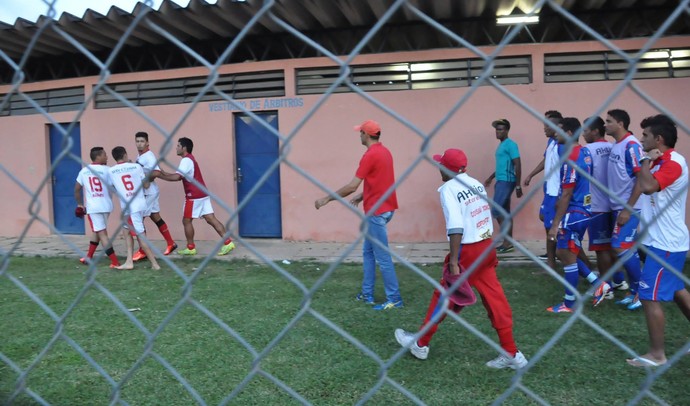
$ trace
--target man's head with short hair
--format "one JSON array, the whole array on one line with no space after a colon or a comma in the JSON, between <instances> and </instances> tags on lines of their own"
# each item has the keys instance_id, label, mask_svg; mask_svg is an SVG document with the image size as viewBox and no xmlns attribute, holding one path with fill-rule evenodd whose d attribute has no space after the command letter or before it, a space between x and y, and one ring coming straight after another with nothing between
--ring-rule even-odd
<instances>
[{"instance_id":1,"label":"man's head with short hair","mask_svg":"<svg viewBox=\"0 0 690 406\"><path fill-rule=\"evenodd\" d=\"M580 122L577 118L573 117L565 117L561 122L560 126L564 133L570 136L568 137L576 143L577 141L577 137L573 138L581 126ZM567 142L567 138L563 137L560 133L557 133L558 141L559 143L563 144Z\"/></svg>"},{"instance_id":2,"label":"man's head with short hair","mask_svg":"<svg viewBox=\"0 0 690 406\"><path fill-rule=\"evenodd\" d=\"M556 130L555 130L545 122L544 125L544 134L545 134L547 138L554 138L556 134ZM550 117L546 117L546 119L552 123L555 127L559 127L561 123L563 118L555 115L554 115Z\"/></svg>"},{"instance_id":3,"label":"man's head with short hair","mask_svg":"<svg viewBox=\"0 0 690 406\"><path fill-rule=\"evenodd\" d=\"M656 144L659 140L668 148L675 148L678 139L677 132L677 128L675 123L669 116L662 114L648 117L643 120L640 125L643 130L643 145L647 151L658 147L655 145L653 148L648 148L647 144L651 144L651 141L645 142L645 138L651 136L654 140Z\"/></svg>"},{"instance_id":4,"label":"man's head with short hair","mask_svg":"<svg viewBox=\"0 0 690 406\"><path fill-rule=\"evenodd\" d=\"M625 130L628 130L630 122L630 118L628 113L625 111L621 109L612 109L607 112L607 115L611 116L613 118L618 122L622 123Z\"/></svg>"},{"instance_id":5,"label":"man's head with short hair","mask_svg":"<svg viewBox=\"0 0 690 406\"><path fill-rule=\"evenodd\" d=\"M187 153L190 154L192 153L194 145L192 140L186 137L182 137L178 139L178 142L181 148L186 150Z\"/></svg>"},{"instance_id":6,"label":"man's head with short hair","mask_svg":"<svg viewBox=\"0 0 690 406\"><path fill-rule=\"evenodd\" d=\"M98 162L100 157L102 160L102 155L106 155L106 161L107 159L107 155L103 147L92 147L90 151L90 158L92 162L97 163L101 163L103 162Z\"/></svg>"},{"instance_id":7,"label":"man's head with short hair","mask_svg":"<svg viewBox=\"0 0 690 406\"><path fill-rule=\"evenodd\" d=\"M563 119L563 116L559 111L555 110L549 110L544 113L545 118L554 118Z\"/></svg>"},{"instance_id":8,"label":"man's head with short hair","mask_svg":"<svg viewBox=\"0 0 690 406\"><path fill-rule=\"evenodd\" d=\"M126 150L124 147L120 146L116 146L116 147L112 149L112 153L113 159L117 162L122 162L127 154Z\"/></svg>"},{"instance_id":9,"label":"man's head with short hair","mask_svg":"<svg viewBox=\"0 0 690 406\"><path fill-rule=\"evenodd\" d=\"M593 116L586 119L583 127L583 136L588 144L604 138L605 134L605 125L604 120L597 116Z\"/></svg>"},{"instance_id":10,"label":"man's head with short hair","mask_svg":"<svg viewBox=\"0 0 690 406\"><path fill-rule=\"evenodd\" d=\"M149 146L149 138L147 133L142 131L135 133L135 143L137 150L140 154L145 152L148 150Z\"/></svg>"}]
</instances>

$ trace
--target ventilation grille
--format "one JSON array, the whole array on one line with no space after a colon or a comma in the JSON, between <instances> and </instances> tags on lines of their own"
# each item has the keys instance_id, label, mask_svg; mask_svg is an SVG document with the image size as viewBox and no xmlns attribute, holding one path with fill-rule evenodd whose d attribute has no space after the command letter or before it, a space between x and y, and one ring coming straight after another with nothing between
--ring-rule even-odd
<instances>
[{"instance_id":1,"label":"ventilation grille","mask_svg":"<svg viewBox=\"0 0 690 406\"><path fill-rule=\"evenodd\" d=\"M345 82L335 88L334 92L350 92L354 91L345 83L350 83L365 91L382 91L428 89L459 87L469 87L481 76L487 64L485 60L476 58L457 60L366 65L351 66L351 71ZM531 56L518 56L516 57L504 57L495 59L491 75L501 85L528 84L532 82ZM298 69L296 73L297 94L323 94L339 79L341 67L323 67L321 68ZM483 82L483 86L489 83Z\"/></svg>"},{"instance_id":2,"label":"ventilation grille","mask_svg":"<svg viewBox=\"0 0 690 406\"><path fill-rule=\"evenodd\" d=\"M27 96L47 112L75 111L80 109L84 103L85 97L84 86L67 88L23 93ZM11 116L37 114L40 112L32 104L19 94L12 94L9 99L9 103L5 107L0 113L0 116ZM0 100L4 100L7 94L0 96Z\"/></svg>"},{"instance_id":3,"label":"ventilation grille","mask_svg":"<svg viewBox=\"0 0 690 406\"><path fill-rule=\"evenodd\" d=\"M208 81L208 77L195 77L195 78L110 84L105 85L109 90L102 88L98 90L95 99L95 108L100 109L122 107L128 106L109 91L113 91L133 105L140 106L179 104L192 102L199 94ZM200 101L213 101L224 100L219 93L220 92L233 99L238 99L285 96L284 70L276 71L259 72L225 75L220 76L214 87L201 97Z\"/></svg>"},{"instance_id":4,"label":"ventilation grille","mask_svg":"<svg viewBox=\"0 0 690 406\"><path fill-rule=\"evenodd\" d=\"M618 80L624 79L630 66L626 59L613 52L602 52L567 54L545 54L545 82L568 82L591 81ZM637 64L637 70L633 79L666 78L678 78L690 76L690 49L658 49L646 52ZM635 55L637 51L626 51L631 57Z\"/></svg>"}]
</instances>

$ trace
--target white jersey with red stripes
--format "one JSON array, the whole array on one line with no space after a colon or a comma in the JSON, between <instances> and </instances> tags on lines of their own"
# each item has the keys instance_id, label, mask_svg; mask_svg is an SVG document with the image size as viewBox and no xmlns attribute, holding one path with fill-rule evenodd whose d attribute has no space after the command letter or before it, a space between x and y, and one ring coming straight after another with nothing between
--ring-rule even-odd
<instances>
[{"instance_id":1,"label":"white jersey with red stripes","mask_svg":"<svg viewBox=\"0 0 690 406\"><path fill-rule=\"evenodd\" d=\"M650 199L645 199L642 211L643 225L647 223L647 233L644 243L660 250L671 252L681 252L690 250L690 241L688 229L685 223L687 194L688 190L688 168L685 158L674 150L666 150L663 155L652 163L651 172L659 184L660 190L650 195Z\"/></svg>"},{"instance_id":2,"label":"white jersey with red stripes","mask_svg":"<svg viewBox=\"0 0 690 406\"><path fill-rule=\"evenodd\" d=\"M153 152L148 150L138 156L136 162L142 166L146 175L148 176L154 171L160 171L160 168L157 162L157 158ZM159 188L155 181L151 181L149 188L144 190L144 195L154 195L159 193Z\"/></svg>"},{"instance_id":3,"label":"white jersey with red stripes","mask_svg":"<svg viewBox=\"0 0 690 406\"><path fill-rule=\"evenodd\" d=\"M124 211L127 203L130 202L127 212L132 213L146 210L146 202L142 186L145 175L143 168L138 164L127 162L117 164L110 168L111 180L120 200L121 207Z\"/></svg>"},{"instance_id":4,"label":"white jersey with red stripes","mask_svg":"<svg viewBox=\"0 0 690 406\"><path fill-rule=\"evenodd\" d=\"M82 187L82 193L87 213L110 213L113 209L113 205L110 194L109 187L111 185L109 167L103 164L97 164L93 163L81 169L76 180Z\"/></svg>"}]
</instances>

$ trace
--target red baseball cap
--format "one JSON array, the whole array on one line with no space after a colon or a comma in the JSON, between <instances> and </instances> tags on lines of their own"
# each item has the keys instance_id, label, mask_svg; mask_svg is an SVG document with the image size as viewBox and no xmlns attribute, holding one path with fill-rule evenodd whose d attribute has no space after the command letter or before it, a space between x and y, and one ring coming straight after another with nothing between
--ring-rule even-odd
<instances>
[{"instance_id":1,"label":"red baseball cap","mask_svg":"<svg viewBox=\"0 0 690 406\"><path fill-rule=\"evenodd\" d=\"M356 132L363 131L370 136L377 136L381 133L381 128L379 124L372 120L366 120L360 125L353 127Z\"/></svg>"},{"instance_id":2,"label":"red baseball cap","mask_svg":"<svg viewBox=\"0 0 690 406\"><path fill-rule=\"evenodd\" d=\"M455 172L459 172L461 168L465 168L468 164L468 160L465 153L459 149L447 149L443 155L434 155L433 159L451 171Z\"/></svg>"}]
</instances>

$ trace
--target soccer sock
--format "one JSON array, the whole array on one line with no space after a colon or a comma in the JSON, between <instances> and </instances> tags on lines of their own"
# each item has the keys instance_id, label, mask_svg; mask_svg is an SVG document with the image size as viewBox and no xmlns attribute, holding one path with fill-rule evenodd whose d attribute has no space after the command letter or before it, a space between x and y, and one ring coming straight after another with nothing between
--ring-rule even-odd
<instances>
[{"instance_id":1,"label":"soccer sock","mask_svg":"<svg viewBox=\"0 0 690 406\"><path fill-rule=\"evenodd\" d=\"M224 245L228 245L229 244L233 241L232 238L229 238L225 240Z\"/></svg>"},{"instance_id":2,"label":"soccer sock","mask_svg":"<svg viewBox=\"0 0 690 406\"><path fill-rule=\"evenodd\" d=\"M195 244L193 243L189 244L187 244L187 248L190 250L196 249L195 248Z\"/></svg>"},{"instance_id":3,"label":"soccer sock","mask_svg":"<svg viewBox=\"0 0 690 406\"><path fill-rule=\"evenodd\" d=\"M564 266L565 279L570 287L566 286L565 291L564 302L567 307L572 308L574 304L575 300L575 296L574 291L577 287L579 281L578 266L577 261L576 263Z\"/></svg>"},{"instance_id":4,"label":"soccer sock","mask_svg":"<svg viewBox=\"0 0 690 406\"><path fill-rule=\"evenodd\" d=\"M99 244L99 242L97 241L90 241L90 242L87 254L87 258L92 258Z\"/></svg>"},{"instance_id":5,"label":"soccer sock","mask_svg":"<svg viewBox=\"0 0 690 406\"><path fill-rule=\"evenodd\" d=\"M590 272L590 273L586 278L590 284L597 285L599 280L597 276L592 272Z\"/></svg>"},{"instance_id":6,"label":"soccer sock","mask_svg":"<svg viewBox=\"0 0 690 406\"><path fill-rule=\"evenodd\" d=\"M623 272L622 271L618 271L614 273L613 278L613 282L617 284L620 284L625 281L625 276Z\"/></svg>"},{"instance_id":7,"label":"soccer sock","mask_svg":"<svg viewBox=\"0 0 690 406\"><path fill-rule=\"evenodd\" d=\"M580 276L584 278L588 279L590 274L593 274L590 269L589 269L585 263L585 262L578 258L576 261L578 271Z\"/></svg>"},{"instance_id":8,"label":"soccer sock","mask_svg":"<svg viewBox=\"0 0 690 406\"><path fill-rule=\"evenodd\" d=\"M167 225L162 218L161 219L155 222L155 223L159 230L162 235L166 241L167 245L170 246L174 244L174 240L172 238L168 228Z\"/></svg>"},{"instance_id":9,"label":"soccer sock","mask_svg":"<svg viewBox=\"0 0 690 406\"><path fill-rule=\"evenodd\" d=\"M639 255L636 251L631 255L631 250L627 250L617 255L620 260L626 256L630 256L624 263L624 267L628 275L630 283L630 291L632 294L636 294L638 290L639 281L641 274L641 267Z\"/></svg>"},{"instance_id":10,"label":"soccer sock","mask_svg":"<svg viewBox=\"0 0 690 406\"><path fill-rule=\"evenodd\" d=\"M595 283L599 280L595 273L590 270L583 261L578 258L577 261L578 270L579 274L580 275L586 279L592 284L597 284Z\"/></svg>"},{"instance_id":11,"label":"soccer sock","mask_svg":"<svg viewBox=\"0 0 690 406\"><path fill-rule=\"evenodd\" d=\"M118 266L120 265L119 261L116 255L115 254L114 249L111 247L105 250L105 254L111 259L111 264Z\"/></svg>"}]
</instances>

